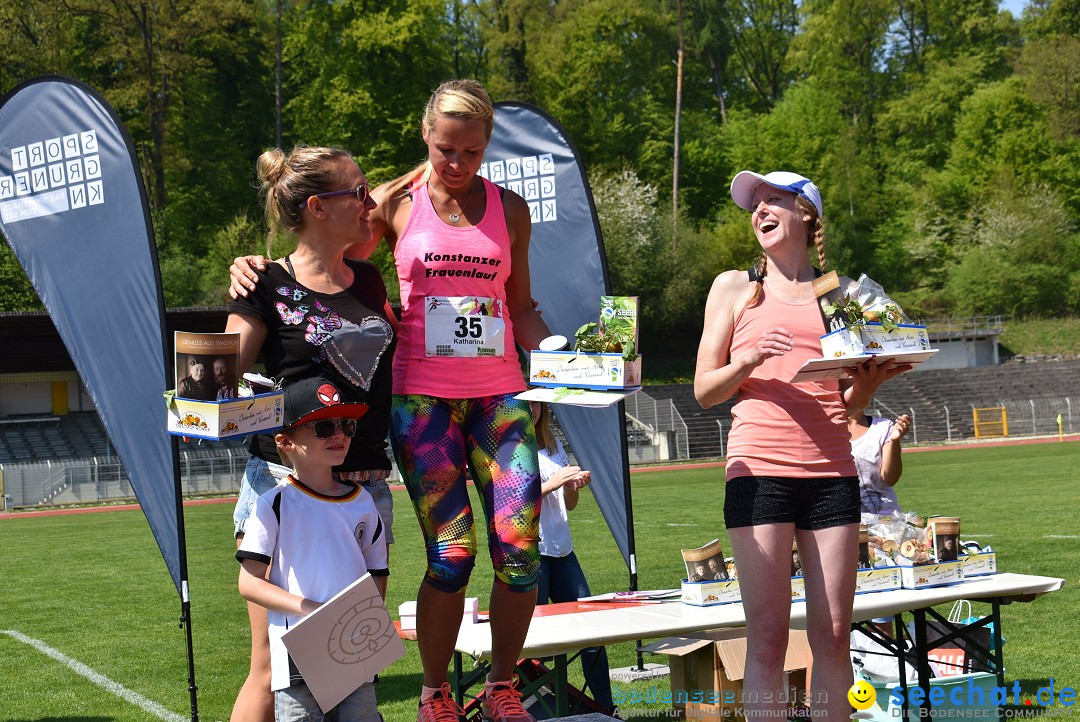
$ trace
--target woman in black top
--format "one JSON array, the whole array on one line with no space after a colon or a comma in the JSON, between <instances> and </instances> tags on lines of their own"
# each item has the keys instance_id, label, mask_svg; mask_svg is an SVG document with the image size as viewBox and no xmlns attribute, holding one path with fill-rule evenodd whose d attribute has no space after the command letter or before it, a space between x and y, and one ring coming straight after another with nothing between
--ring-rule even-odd
<instances>
[{"instance_id":1,"label":"woman in black top","mask_svg":"<svg viewBox=\"0 0 1080 722\"><path fill-rule=\"evenodd\" d=\"M344 464L334 469L342 479L364 484L384 483L391 467L385 448L389 419L395 321L378 268L367 262L343 258L348 246L369 241L368 213L377 205L369 196L366 178L349 153L341 149L300 147L288 153L276 148L260 155L258 168L271 240L281 228L296 235L296 250L268 266L254 292L232 303L226 331L241 333L240 370L249 368L261 350L267 374L286 384L312 376L324 376L333 381L352 402L366 403L370 409L360 420ZM232 720L273 720L273 696L270 691L270 662L265 609L249 604L252 638L251 668L233 710ZM288 469L279 458L271 435L255 436L234 519L237 539L242 538L246 519L257 496L273 486Z\"/></svg>"}]
</instances>

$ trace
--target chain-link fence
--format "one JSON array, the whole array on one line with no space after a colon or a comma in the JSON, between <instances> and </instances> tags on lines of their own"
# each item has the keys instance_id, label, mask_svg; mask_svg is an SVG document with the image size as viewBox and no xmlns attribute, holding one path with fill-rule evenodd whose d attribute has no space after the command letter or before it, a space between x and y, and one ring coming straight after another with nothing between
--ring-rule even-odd
<instances>
[{"instance_id":1,"label":"chain-link fence","mask_svg":"<svg viewBox=\"0 0 1080 722\"><path fill-rule=\"evenodd\" d=\"M914 443L955 442L999 437L1003 438L1064 435L1076 433L1080 428L1080 397L1074 402L1072 397L1053 397L1049 398L1009 399L972 403L962 406L923 402L909 407L889 406L877 399L866 412L872 415L894 418L907 413L913 421L907 442ZM999 425L985 424L986 420L994 417L997 410L1001 410L1003 423ZM976 434L976 413L978 409L981 430Z\"/></svg>"},{"instance_id":2,"label":"chain-link fence","mask_svg":"<svg viewBox=\"0 0 1080 722\"><path fill-rule=\"evenodd\" d=\"M689 432L686 424L670 399L655 399L642 390L627 397L624 403L627 422L628 444L631 449L631 463L637 463L689 458ZM634 451L634 447L647 447L658 449L648 458L649 454Z\"/></svg>"}]
</instances>

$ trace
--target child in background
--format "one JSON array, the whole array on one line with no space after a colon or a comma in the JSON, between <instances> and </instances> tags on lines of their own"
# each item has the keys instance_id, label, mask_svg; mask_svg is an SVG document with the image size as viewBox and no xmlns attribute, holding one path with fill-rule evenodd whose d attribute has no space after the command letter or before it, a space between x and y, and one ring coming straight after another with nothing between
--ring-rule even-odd
<instances>
[{"instance_id":1,"label":"child in background","mask_svg":"<svg viewBox=\"0 0 1080 722\"><path fill-rule=\"evenodd\" d=\"M382 522L369 493L358 483L336 480L331 468L342 463L357 427L356 422L367 410L366 404L342 402L339 388L320 376L295 382L284 390L284 429L274 437L280 454L292 467L294 472L276 487L259 497L236 557L242 566L238 584L242 597L268 609L271 656L271 687L275 695L275 718L280 722L323 719L321 711L289 656L281 637L286 630L366 573L370 573L384 598L388 576L386 539ZM339 722L382 722L370 678L326 716Z\"/></svg>"},{"instance_id":2,"label":"child in background","mask_svg":"<svg viewBox=\"0 0 1080 722\"><path fill-rule=\"evenodd\" d=\"M569 464L569 458L551 428L551 414L549 405L530 400L530 408L535 426L543 499L540 516L540 564L537 599L538 604L569 602L591 595L587 580L574 552L568 521L568 512L576 508L579 498L579 490L591 482L591 473ZM582 651L580 656L585 678L595 701L609 711L613 710L613 705L606 649L602 647L590 647Z\"/></svg>"},{"instance_id":3,"label":"child in background","mask_svg":"<svg viewBox=\"0 0 1080 722\"><path fill-rule=\"evenodd\" d=\"M894 423L887 418L865 416L862 410L848 410L848 427L851 434L851 446L860 484L860 504L862 513L885 515L901 512L895 488L902 472L901 441L909 430L911 421L907 414L900 415Z\"/></svg>"}]
</instances>

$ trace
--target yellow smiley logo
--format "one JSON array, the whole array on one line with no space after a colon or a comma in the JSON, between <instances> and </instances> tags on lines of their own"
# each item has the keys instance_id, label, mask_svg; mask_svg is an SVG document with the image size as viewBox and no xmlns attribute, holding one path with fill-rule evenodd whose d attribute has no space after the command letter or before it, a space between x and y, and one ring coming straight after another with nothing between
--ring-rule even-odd
<instances>
[{"instance_id":1,"label":"yellow smiley logo","mask_svg":"<svg viewBox=\"0 0 1080 722\"><path fill-rule=\"evenodd\" d=\"M876 692L873 686L863 679L860 679L850 688L847 696L850 703L856 710L865 710L875 704L876 700Z\"/></svg>"}]
</instances>

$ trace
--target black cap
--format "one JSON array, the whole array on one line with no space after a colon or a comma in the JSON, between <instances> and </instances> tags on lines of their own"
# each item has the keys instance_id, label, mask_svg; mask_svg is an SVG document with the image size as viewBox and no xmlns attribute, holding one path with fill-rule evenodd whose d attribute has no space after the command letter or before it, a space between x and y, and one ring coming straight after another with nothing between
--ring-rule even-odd
<instances>
[{"instance_id":1,"label":"black cap","mask_svg":"<svg viewBox=\"0 0 1080 722\"><path fill-rule=\"evenodd\" d=\"M283 424L286 429L313 421L330 418L350 418L359 419L368 411L368 405L361 403L345 402L339 387L322 377L314 377L298 381L285 387L284 392L284 415Z\"/></svg>"}]
</instances>

